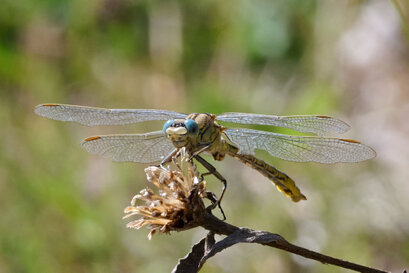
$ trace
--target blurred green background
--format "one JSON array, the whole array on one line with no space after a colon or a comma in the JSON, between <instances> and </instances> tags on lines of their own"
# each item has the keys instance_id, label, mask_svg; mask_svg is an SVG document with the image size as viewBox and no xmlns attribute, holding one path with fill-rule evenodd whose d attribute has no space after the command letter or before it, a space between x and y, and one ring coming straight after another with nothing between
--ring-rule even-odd
<instances>
[{"instance_id":1,"label":"blurred green background","mask_svg":"<svg viewBox=\"0 0 409 273\"><path fill-rule=\"evenodd\" d=\"M34 105L52 102L115 108L156 108L187 112L249 112L269 114L318 114L335 116L350 123L353 129L343 136L359 140L373 147L378 153L377 159L355 164L322 165L310 163L300 164L281 161L260 153L261 157L292 177L308 198L306 202L293 203L276 190L267 179L233 159L213 163L229 182L223 205L229 223L281 234L291 242L340 258L394 272L401 272L409 263L409 53L402 20L393 1L282 0L228 1L48 0L3 0L0 9L0 202L0 272L170 272L173 267L206 232L202 229L156 236L150 241L146 240L147 230L128 230L121 218L133 195L147 185L143 170L146 166L128 163L118 164L86 153L79 144L83 138L95 134L143 132L160 129L163 125L158 122L119 127L89 128L45 119L33 113ZM345 272L340 269L297 257L281 251L256 245L243 244L232 247L209 260L201 272ZM221 184L209 177L208 186L217 193ZM401 0L402 13L409 15L409 3Z\"/></svg>"}]
</instances>

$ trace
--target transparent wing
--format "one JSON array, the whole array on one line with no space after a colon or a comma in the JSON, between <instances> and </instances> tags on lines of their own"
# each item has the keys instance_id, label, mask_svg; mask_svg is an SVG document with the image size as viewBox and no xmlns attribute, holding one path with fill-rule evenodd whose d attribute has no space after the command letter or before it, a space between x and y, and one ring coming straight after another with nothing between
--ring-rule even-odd
<instances>
[{"instance_id":1,"label":"transparent wing","mask_svg":"<svg viewBox=\"0 0 409 273\"><path fill-rule=\"evenodd\" d=\"M342 121L331 117L318 115L308 115L286 116L278 116L257 114L235 113L224 113L217 116L217 120L243 124L252 124L267 125L283 127L306 133L311 133L319 135L324 135L328 133L343 133L349 130L350 126Z\"/></svg>"},{"instance_id":2,"label":"transparent wing","mask_svg":"<svg viewBox=\"0 0 409 273\"><path fill-rule=\"evenodd\" d=\"M264 150L268 151L271 155L286 160L300 162L334 163L339 162L356 162L370 159L376 155L375 151L371 148L354 140L331 138L326 138L311 136L292 136L248 129L227 129L225 133L230 139L234 143L240 148L240 154L249 154L253 155L256 149Z\"/></svg>"},{"instance_id":3,"label":"transparent wing","mask_svg":"<svg viewBox=\"0 0 409 273\"><path fill-rule=\"evenodd\" d=\"M87 126L106 125L118 125L129 124L146 121L157 120L166 120L178 118L185 118L186 114L171 111L151 109L109 109L83 106L60 104L43 104L36 106L34 112L39 115L55 120L76 122Z\"/></svg>"},{"instance_id":4,"label":"transparent wing","mask_svg":"<svg viewBox=\"0 0 409 273\"><path fill-rule=\"evenodd\" d=\"M114 161L123 162L125 161L143 163L155 163L160 162L163 158L167 156L175 149L172 143L166 137L162 130L145 134L109 135L89 137L82 142L82 146L90 153L99 155L113 160Z\"/></svg>"}]
</instances>

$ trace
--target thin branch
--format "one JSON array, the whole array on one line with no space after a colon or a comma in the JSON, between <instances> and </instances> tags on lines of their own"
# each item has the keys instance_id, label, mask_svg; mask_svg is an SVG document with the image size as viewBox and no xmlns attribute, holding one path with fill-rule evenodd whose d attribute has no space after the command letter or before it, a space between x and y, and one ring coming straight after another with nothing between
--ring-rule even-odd
<instances>
[{"instance_id":1,"label":"thin branch","mask_svg":"<svg viewBox=\"0 0 409 273\"><path fill-rule=\"evenodd\" d=\"M325 264L329 264L359 272L372 273L387 273L387 271L376 269L346 261L316 252L290 243L280 235L264 231L257 231L250 229L236 227L217 218L209 213L207 213L196 219L197 224L210 231L205 240L202 239L182 261L181 259L173 271L175 273L194 272L198 272L205 262L210 258L227 248L239 243L256 243L276 248L310 259L318 261ZM219 242L214 243L214 233L228 236ZM201 259L198 258L202 255ZM187 268L190 270L185 271Z\"/></svg>"},{"instance_id":2,"label":"thin branch","mask_svg":"<svg viewBox=\"0 0 409 273\"><path fill-rule=\"evenodd\" d=\"M244 236L248 236L248 238L252 238L253 241L246 241L248 242L257 243L268 246L281 249L288 252L321 262L321 263L334 265L359 272L378 273L386 273L386 271L379 270L350 262L319 253L296 245L290 243L280 235L271 233L264 231L256 231L249 229L236 227L224 222L209 213L206 219L206 223L201 226L213 232L230 236L239 232Z\"/></svg>"}]
</instances>

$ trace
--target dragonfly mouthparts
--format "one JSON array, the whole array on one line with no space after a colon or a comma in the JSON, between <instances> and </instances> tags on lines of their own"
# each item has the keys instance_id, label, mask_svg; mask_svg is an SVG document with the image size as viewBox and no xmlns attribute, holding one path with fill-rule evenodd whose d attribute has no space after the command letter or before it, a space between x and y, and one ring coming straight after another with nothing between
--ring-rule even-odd
<instances>
[{"instance_id":1,"label":"dragonfly mouthparts","mask_svg":"<svg viewBox=\"0 0 409 273\"><path fill-rule=\"evenodd\" d=\"M183 135L187 133L187 129L184 127L170 127L166 129L166 134L171 135Z\"/></svg>"}]
</instances>

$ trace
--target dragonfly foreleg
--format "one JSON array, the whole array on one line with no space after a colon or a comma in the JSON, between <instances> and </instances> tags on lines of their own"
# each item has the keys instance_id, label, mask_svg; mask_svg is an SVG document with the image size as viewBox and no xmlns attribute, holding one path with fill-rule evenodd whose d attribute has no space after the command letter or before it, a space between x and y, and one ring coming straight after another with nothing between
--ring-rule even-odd
<instances>
[{"instance_id":1,"label":"dragonfly foreleg","mask_svg":"<svg viewBox=\"0 0 409 273\"><path fill-rule=\"evenodd\" d=\"M227 187L227 181L216 169L216 168L204 159L198 155L197 154L192 156L205 167L208 171L207 173L202 173L200 178L204 179L204 176L209 175L213 175L220 180L223 184L223 186L221 194L219 199L216 198L216 202L214 202L210 208L211 210L218 206L223 216L223 217L225 221L226 217L222 208L220 204L223 197L226 189Z\"/></svg>"},{"instance_id":2,"label":"dragonfly foreleg","mask_svg":"<svg viewBox=\"0 0 409 273\"><path fill-rule=\"evenodd\" d=\"M179 149L174 149L173 151L162 160L159 166L161 168L165 170L167 170L165 166L164 165L172 161L173 161L173 160L175 156L178 152Z\"/></svg>"},{"instance_id":3,"label":"dragonfly foreleg","mask_svg":"<svg viewBox=\"0 0 409 273\"><path fill-rule=\"evenodd\" d=\"M190 160L191 160L203 152L209 149L211 145L210 143L209 145L207 145L203 147L199 150L195 152L192 154L191 155L189 159ZM203 157L202 160L204 160Z\"/></svg>"}]
</instances>

